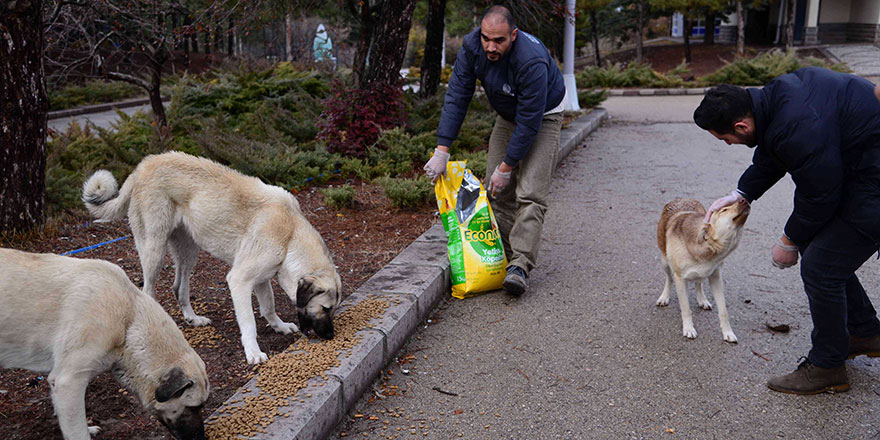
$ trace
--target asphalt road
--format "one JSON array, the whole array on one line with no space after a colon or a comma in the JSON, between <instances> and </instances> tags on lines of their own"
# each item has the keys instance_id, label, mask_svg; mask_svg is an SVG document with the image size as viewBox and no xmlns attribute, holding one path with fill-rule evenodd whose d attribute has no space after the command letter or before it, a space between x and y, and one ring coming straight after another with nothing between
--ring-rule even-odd
<instances>
[{"instance_id":1,"label":"asphalt road","mask_svg":"<svg viewBox=\"0 0 880 440\"><path fill-rule=\"evenodd\" d=\"M665 202L679 196L696 198L706 205L733 189L753 152L742 146L729 146L697 128L690 119L702 96L674 97L619 97L605 102L613 118L570 155L556 175L544 229L539 267L532 272L530 290L519 300L498 292L465 300L445 299L407 344L331 438L530 439L684 438L688 439L737 438L858 439L880 437L880 361L863 358L847 362L852 388L849 393L804 397L779 394L766 389L766 378L791 371L809 348L810 318L797 269L778 270L770 265L769 249L791 210L793 185L786 177L754 204L740 246L727 260L723 271L731 323L740 343L723 342L716 312L697 309L692 288L690 295L698 337L691 341L682 336L678 299L661 309L653 304L664 286L656 240L656 225ZM859 273L875 304L880 306L878 262L871 259ZM789 333L772 333L766 324L792 326Z\"/></svg>"},{"instance_id":2,"label":"asphalt road","mask_svg":"<svg viewBox=\"0 0 880 440\"><path fill-rule=\"evenodd\" d=\"M103 128L111 128L113 123L119 119L116 109L102 112L80 115L49 120L48 126L49 130L62 131L66 129L74 119L80 124L84 124L88 121L97 126ZM130 116L139 111L146 112L150 112L150 104L140 106L130 107L119 109Z\"/></svg>"}]
</instances>

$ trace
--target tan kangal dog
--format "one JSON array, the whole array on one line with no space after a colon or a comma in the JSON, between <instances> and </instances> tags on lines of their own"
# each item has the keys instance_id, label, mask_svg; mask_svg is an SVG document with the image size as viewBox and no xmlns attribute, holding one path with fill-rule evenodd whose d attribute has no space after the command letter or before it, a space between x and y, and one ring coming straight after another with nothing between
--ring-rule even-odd
<instances>
[{"instance_id":1,"label":"tan kangal dog","mask_svg":"<svg viewBox=\"0 0 880 440\"><path fill-rule=\"evenodd\" d=\"M255 319L252 312L251 293L256 293L262 315L276 332L287 334L300 330L307 332L313 328L318 336L329 339L334 335L332 317L341 299L341 282L325 242L303 215L296 199L288 191L242 174L210 160L177 152L145 157L118 191L115 179L109 171L101 170L92 175L83 185L83 201L93 216L99 219L114 220L128 216L143 270L145 293L154 298L154 289L166 250L170 251L175 267L174 291L185 320L195 326L207 325L211 320L195 314L190 303L189 278L197 260L200 247L231 266L227 279L247 361L255 365L268 359L257 344ZM271 279L277 275L279 283L290 299L295 301L300 327L281 320L276 313Z\"/></svg>"},{"instance_id":2,"label":"tan kangal dog","mask_svg":"<svg viewBox=\"0 0 880 440\"><path fill-rule=\"evenodd\" d=\"M172 319L155 300L142 294L119 267L102 260L80 259L47 254L36 254L0 248L0 367L47 372L56 416L64 438L68 440L87 440L101 428L87 426L85 398L87 385L98 374L111 369L122 384L136 395L147 410L169 429L175 439L205 439L201 409L209 394L209 385L204 362L190 346Z\"/></svg>"},{"instance_id":3,"label":"tan kangal dog","mask_svg":"<svg viewBox=\"0 0 880 440\"><path fill-rule=\"evenodd\" d=\"M691 339L697 337L687 294L687 280L694 283L699 307L710 311L712 306L703 292L702 282L708 279L717 307L723 339L734 344L737 339L730 325L724 295L721 267L725 259L738 245L742 228L749 214L749 204L744 200L712 213L709 223L704 223L706 210L697 200L677 198L664 206L657 230L658 246L662 254L661 261L666 277L664 289L657 301L657 306L665 306L669 304L670 291L674 282L681 311L683 335Z\"/></svg>"}]
</instances>

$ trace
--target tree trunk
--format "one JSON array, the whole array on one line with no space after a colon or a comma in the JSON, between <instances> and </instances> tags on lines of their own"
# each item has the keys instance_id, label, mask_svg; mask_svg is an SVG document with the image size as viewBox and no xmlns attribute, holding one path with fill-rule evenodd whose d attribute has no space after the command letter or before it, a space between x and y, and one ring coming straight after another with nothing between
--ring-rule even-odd
<instances>
[{"instance_id":1,"label":"tree trunk","mask_svg":"<svg viewBox=\"0 0 880 440\"><path fill-rule=\"evenodd\" d=\"M149 97L152 110L154 114L154 119L159 127L165 127L167 124L166 116L161 96L161 77L162 63L165 57L163 56L160 61L152 62L150 64L150 80Z\"/></svg>"},{"instance_id":2,"label":"tree trunk","mask_svg":"<svg viewBox=\"0 0 880 440\"><path fill-rule=\"evenodd\" d=\"M289 62L293 60L293 18L291 13L288 13L285 17L285 60Z\"/></svg>"},{"instance_id":3,"label":"tree trunk","mask_svg":"<svg viewBox=\"0 0 880 440\"><path fill-rule=\"evenodd\" d=\"M189 15L187 15L184 20L184 25L186 26L189 33L189 40L192 53L199 53L198 36L198 32L191 27L193 23L192 22L192 17Z\"/></svg>"},{"instance_id":4,"label":"tree trunk","mask_svg":"<svg viewBox=\"0 0 880 440\"><path fill-rule=\"evenodd\" d=\"M40 2L30 1L8 1L0 4L0 27L5 37L0 47L0 147L0 230L3 234L26 231L43 224L45 220L45 178L48 99L44 85L42 58L43 42Z\"/></svg>"},{"instance_id":5,"label":"tree trunk","mask_svg":"<svg viewBox=\"0 0 880 440\"><path fill-rule=\"evenodd\" d=\"M737 12L737 39L736 52L738 56L744 56L744 40L745 36L744 34L745 16L743 8L742 2L741 0L736 2Z\"/></svg>"},{"instance_id":6,"label":"tree trunk","mask_svg":"<svg viewBox=\"0 0 880 440\"><path fill-rule=\"evenodd\" d=\"M214 50L218 55L222 53L223 49L223 45L221 33L222 27L222 23L216 22L212 31L213 37L213 44Z\"/></svg>"},{"instance_id":7,"label":"tree trunk","mask_svg":"<svg viewBox=\"0 0 880 440\"><path fill-rule=\"evenodd\" d=\"M705 45L714 45L715 22L716 14L715 12L710 12L706 14L704 42Z\"/></svg>"},{"instance_id":8,"label":"tree trunk","mask_svg":"<svg viewBox=\"0 0 880 440\"><path fill-rule=\"evenodd\" d=\"M637 3L638 17L636 37L636 62L641 63L643 60L643 40L644 18L644 0L638 0Z\"/></svg>"},{"instance_id":9,"label":"tree trunk","mask_svg":"<svg viewBox=\"0 0 880 440\"><path fill-rule=\"evenodd\" d=\"M400 71L405 54L410 30L412 23L412 14L417 0L386 0L380 14L378 22L382 24L376 31L375 40L382 43L374 46L374 50L371 54L371 60L361 85L396 85L401 78Z\"/></svg>"},{"instance_id":10,"label":"tree trunk","mask_svg":"<svg viewBox=\"0 0 880 440\"><path fill-rule=\"evenodd\" d=\"M784 25L785 29L784 39L786 53L792 50L794 43L794 33L795 11L795 4L794 0L785 0L785 21Z\"/></svg>"},{"instance_id":11,"label":"tree trunk","mask_svg":"<svg viewBox=\"0 0 880 440\"><path fill-rule=\"evenodd\" d=\"M601 68L601 60L599 48L598 24L597 15L595 11L590 11L590 18L592 38L595 56L596 66Z\"/></svg>"},{"instance_id":12,"label":"tree trunk","mask_svg":"<svg viewBox=\"0 0 880 440\"><path fill-rule=\"evenodd\" d=\"M446 0L429 0L429 8L426 20L426 37L424 53L420 73L420 88L419 92L422 97L427 97L432 96L436 93L440 80L442 68L442 58L444 45Z\"/></svg>"},{"instance_id":13,"label":"tree trunk","mask_svg":"<svg viewBox=\"0 0 880 440\"><path fill-rule=\"evenodd\" d=\"M232 58L235 55L234 50L234 19L230 16L229 18L227 32L227 55Z\"/></svg>"},{"instance_id":14,"label":"tree trunk","mask_svg":"<svg viewBox=\"0 0 880 440\"><path fill-rule=\"evenodd\" d=\"M184 67L187 68L190 66L190 52L191 38L187 33L183 33L181 37L182 46L184 53ZM182 29L187 29L187 15L182 18Z\"/></svg>"},{"instance_id":15,"label":"tree trunk","mask_svg":"<svg viewBox=\"0 0 880 440\"><path fill-rule=\"evenodd\" d=\"M366 71L366 63L372 39L373 29L373 24L372 15L370 9L369 2L362 2L360 8L360 22L359 37L356 48L352 69L352 71L356 84L361 85Z\"/></svg>"},{"instance_id":16,"label":"tree trunk","mask_svg":"<svg viewBox=\"0 0 880 440\"><path fill-rule=\"evenodd\" d=\"M692 32L692 28L693 22L685 14L683 17L684 31L683 35L684 35L685 63L691 63L692 59L691 54L690 40L690 36Z\"/></svg>"}]
</instances>

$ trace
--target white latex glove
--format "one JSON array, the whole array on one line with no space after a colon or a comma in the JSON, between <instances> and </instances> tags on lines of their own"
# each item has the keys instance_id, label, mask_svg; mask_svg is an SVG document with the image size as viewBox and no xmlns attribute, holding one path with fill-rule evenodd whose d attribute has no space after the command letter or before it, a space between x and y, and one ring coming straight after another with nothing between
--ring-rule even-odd
<instances>
[{"instance_id":1,"label":"white latex glove","mask_svg":"<svg viewBox=\"0 0 880 440\"><path fill-rule=\"evenodd\" d=\"M743 199L743 197L738 190L734 190L728 195L723 197L716 200L712 203L707 211L704 219L704 223L708 223L710 219L712 213L720 209L738 202L738 200Z\"/></svg>"},{"instance_id":2,"label":"white latex glove","mask_svg":"<svg viewBox=\"0 0 880 440\"><path fill-rule=\"evenodd\" d=\"M781 238L774 245L771 250L772 264L779 269L785 269L794 266L797 262L799 257L798 252L798 247L794 245L789 245L784 243Z\"/></svg>"},{"instance_id":3,"label":"white latex glove","mask_svg":"<svg viewBox=\"0 0 880 440\"><path fill-rule=\"evenodd\" d=\"M494 171L489 180L489 183L486 191L494 197L497 192L500 192L509 184L512 171L504 172L499 171L500 164Z\"/></svg>"},{"instance_id":4,"label":"white latex glove","mask_svg":"<svg viewBox=\"0 0 880 440\"><path fill-rule=\"evenodd\" d=\"M432 180L432 182L436 182L437 179L446 172L447 165L450 155L447 151L441 151L439 147L434 150L434 152L432 156L423 167L426 173Z\"/></svg>"}]
</instances>

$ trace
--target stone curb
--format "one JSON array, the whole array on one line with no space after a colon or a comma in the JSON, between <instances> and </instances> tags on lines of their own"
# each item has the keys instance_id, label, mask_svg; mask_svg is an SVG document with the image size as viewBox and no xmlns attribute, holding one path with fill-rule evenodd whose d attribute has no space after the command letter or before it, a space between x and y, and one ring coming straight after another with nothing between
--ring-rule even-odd
<instances>
[{"instance_id":1,"label":"stone curb","mask_svg":"<svg viewBox=\"0 0 880 440\"><path fill-rule=\"evenodd\" d=\"M117 109L125 108L149 104L150 102L149 98L136 98L122 101L85 106L62 110L48 112L47 120L50 120L73 116L96 113ZM169 101L171 97L162 97L163 102Z\"/></svg>"},{"instance_id":2,"label":"stone curb","mask_svg":"<svg viewBox=\"0 0 880 440\"><path fill-rule=\"evenodd\" d=\"M390 305L381 318L374 319L360 334L363 340L346 355L341 356L339 366L326 372L327 380L315 378L310 381L308 387L300 391L290 405L279 410L289 416L276 418L255 439L286 439L309 440L326 438L349 411L386 365L390 363L421 322L427 318L433 309L450 290L450 265L447 254L446 237L442 224L438 222L415 240L396 257L342 302L341 311L371 296L388 300ZM598 108L572 122L561 131L557 162L557 166L609 117L607 109ZM223 404L221 408L258 389L256 375Z\"/></svg>"}]
</instances>

